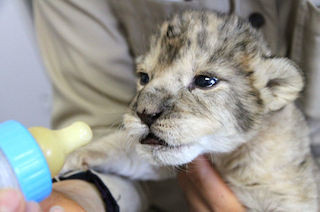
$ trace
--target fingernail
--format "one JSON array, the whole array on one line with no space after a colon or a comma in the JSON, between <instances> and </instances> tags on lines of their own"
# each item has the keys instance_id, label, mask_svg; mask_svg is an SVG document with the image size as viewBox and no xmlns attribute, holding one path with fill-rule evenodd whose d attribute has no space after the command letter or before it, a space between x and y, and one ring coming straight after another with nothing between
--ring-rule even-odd
<instances>
[{"instance_id":1,"label":"fingernail","mask_svg":"<svg viewBox=\"0 0 320 212\"><path fill-rule=\"evenodd\" d=\"M50 208L49 212L64 212L64 209L60 206L54 206Z\"/></svg>"},{"instance_id":2,"label":"fingernail","mask_svg":"<svg viewBox=\"0 0 320 212\"><path fill-rule=\"evenodd\" d=\"M16 191L11 189L5 189L0 192L0 211L3 212L9 212L16 211L19 207L22 196Z\"/></svg>"}]
</instances>

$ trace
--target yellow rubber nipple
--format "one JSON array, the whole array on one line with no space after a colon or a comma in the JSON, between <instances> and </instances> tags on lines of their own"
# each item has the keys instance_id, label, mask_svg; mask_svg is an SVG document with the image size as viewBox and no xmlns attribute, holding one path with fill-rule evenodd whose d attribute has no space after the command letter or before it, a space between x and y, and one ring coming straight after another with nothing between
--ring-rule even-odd
<instances>
[{"instance_id":1,"label":"yellow rubber nipple","mask_svg":"<svg viewBox=\"0 0 320 212\"><path fill-rule=\"evenodd\" d=\"M71 125L65 128L58 130L52 130L42 127L35 127L29 128L30 133L31 133L41 148L43 153L46 158L52 177L57 175L61 169L64 163L66 156L77 148L89 143L92 138L92 132L89 126L83 122L76 122Z\"/></svg>"}]
</instances>

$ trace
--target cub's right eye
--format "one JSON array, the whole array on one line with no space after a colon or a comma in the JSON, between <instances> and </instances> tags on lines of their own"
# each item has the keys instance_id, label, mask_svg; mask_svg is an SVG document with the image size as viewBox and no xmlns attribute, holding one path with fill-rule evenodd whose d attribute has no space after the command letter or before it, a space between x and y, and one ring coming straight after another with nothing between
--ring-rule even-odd
<instances>
[{"instance_id":1,"label":"cub's right eye","mask_svg":"<svg viewBox=\"0 0 320 212\"><path fill-rule=\"evenodd\" d=\"M142 85L146 85L149 81L149 77L147 73L141 72L139 73L140 83Z\"/></svg>"},{"instance_id":2,"label":"cub's right eye","mask_svg":"<svg viewBox=\"0 0 320 212\"><path fill-rule=\"evenodd\" d=\"M210 88L217 84L219 81L219 79L215 77L212 77L203 75L199 75L195 77L194 82L195 86L201 88Z\"/></svg>"}]
</instances>

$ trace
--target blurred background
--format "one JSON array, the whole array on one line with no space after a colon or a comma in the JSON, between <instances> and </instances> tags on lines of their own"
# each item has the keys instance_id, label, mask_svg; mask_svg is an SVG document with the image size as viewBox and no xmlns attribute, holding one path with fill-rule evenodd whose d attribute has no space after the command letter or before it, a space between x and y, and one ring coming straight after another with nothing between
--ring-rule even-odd
<instances>
[{"instance_id":1,"label":"blurred background","mask_svg":"<svg viewBox=\"0 0 320 212\"><path fill-rule=\"evenodd\" d=\"M39 51L37 47L35 34L32 21L30 1L25 0L0 0L0 122L11 119L19 121L27 127L34 126L49 126L51 106L51 88L49 79L44 70Z\"/></svg>"}]
</instances>

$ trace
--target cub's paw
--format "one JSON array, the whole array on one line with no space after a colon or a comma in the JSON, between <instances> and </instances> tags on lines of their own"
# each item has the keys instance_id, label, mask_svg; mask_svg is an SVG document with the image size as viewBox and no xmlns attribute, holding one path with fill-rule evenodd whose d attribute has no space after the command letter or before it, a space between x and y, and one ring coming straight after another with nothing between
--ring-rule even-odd
<instances>
[{"instance_id":1,"label":"cub's paw","mask_svg":"<svg viewBox=\"0 0 320 212\"><path fill-rule=\"evenodd\" d=\"M64 165L60 173L61 174L71 171L76 170L87 170L96 166L100 165L100 164L105 156L103 153L86 149L79 149L68 156Z\"/></svg>"}]
</instances>

